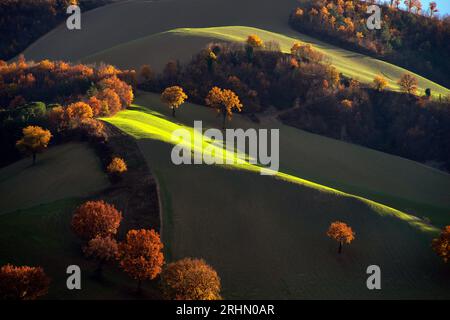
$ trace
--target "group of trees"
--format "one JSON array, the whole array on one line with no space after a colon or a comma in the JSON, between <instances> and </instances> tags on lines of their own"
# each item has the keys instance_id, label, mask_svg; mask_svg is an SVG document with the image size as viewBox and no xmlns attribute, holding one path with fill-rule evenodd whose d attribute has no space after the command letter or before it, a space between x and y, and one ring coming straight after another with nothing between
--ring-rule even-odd
<instances>
[{"instance_id":1,"label":"group of trees","mask_svg":"<svg viewBox=\"0 0 450 320\"><path fill-rule=\"evenodd\" d=\"M121 71L110 65L101 65L95 67L79 64L73 65L60 61L53 62L48 60L37 62L27 61L21 56L17 62L7 63L0 61L0 128L3 151L0 159L0 163L4 164L19 157L13 145L21 136L23 128L30 126L36 126L49 128L56 139L62 136L67 137L76 133L105 140L107 138L103 123L94 118L104 116L110 116L131 104L133 100L133 86L136 82L135 71Z\"/></svg>"},{"instance_id":2,"label":"group of trees","mask_svg":"<svg viewBox=\"0 0 450 320\"><path fill-rule=\"evenodd\" d=\"M431 2L428 8L423 8L420 0L392 1L388 3L384 1L334 0L328 1L324 0L304 1L299 1L299 7L292 12L290 18L290 23L293 28L299 31L323 38L327 41L350 49L381 58L423 74L447 86L449 85L448 74L450 70L450 62L444 58L450 51L450 44L446 39L450 39L450 17L437 18L436 13L438 9L435 2ZM368 18L367 7L376 2L382 9L381 30L368 30L366 23ZM401 10L398 5L403 1L407 10Z\"/></svg>"},{"instance_id":3,"label":"group of trees","mask_svg":"<svg viewBox=\"0 0 450 320\"><path fill-rule=\"evenodd\" d=\"M225 123L227 118L231 120L234 109L241 113L243 106L240 102L239 98L232 90L224 89L214 86L209 92L205 99L205 104L216 110L216 112L222 115L222 126L225 130ZM161 95L161 101L171 108L173 117L175 117L175 110L179 108L185 101L188 97L180 86L171 86L164 90Z\"/></svg>"},{"instance_id":4,"label":"group of trees","mask_svg":"<svg viewBox=\"0 0 450 320\"><path fill-rule=\"evenodd\" d=\"M175 87L170 95L174 96L173 100L167 98L169 91L163 94L162 100L175 110L186 97L174 93L182 91L192 102L214 106L224 118L230 114L227 110L237 110L249 115L274 107L280 110L287 110L279 116L284 122L308 131L351 142L418 161L432 164L441 169L450 170L450 149L448 141L450 134L450 102L446 96L436 100L429 89L424 92L418 92L417 78L407 73L401 76L397 81L401 89L401 94L386 90L388 80L382 75L375 76L372 86L366 86L353 79L347 78L340 73L324 59L323 55L307 43L294 43L289 54L281 53L276 42L265 43L257 35L250 35L246 44L211 44L197 55L185 66L170 61L161 75L155 75L149 66L144 66L139 73L140 87L144 89L159 92ZM230 104L216 104L218 95ZM235 94L236 101L231 92Z\"/></svg>"},{"instance_id":5,"label":"group of trees","mask_svg":"<svg viewBox=\"0 0 450 320\"><path fill-rule=\"evenodd\" d=\"M286 123L311 132L363 145L368 147L432 165L444 170L450 170L450 149L448 145L450 134L450 102L445 99L441 102L430 97L431 93L428 89L424 96L418 97L413 94L417 92L417 80L409 74L405 74L398 80L403 93L384 90L387 85L386 79L381 76L376 76L373 83L373 88L364 88L355 81L350 81L347 87L342 88L332 95L326 95L314 100L303 103L297 108L282 115L281 119Z\"/></svg>"},{"instance_id":6,"label":"group of trees","mask_svg":"<svg viewBox=\"0 0 450 320\"><path fill-rule=\"evenodd\" d=\"M80 1L76 0L2 0L0 3L0 33L2 37L0 44L0 59L7 60L12 58L23 50L34 41L55 27L59 23L68 17L66 13L66 8L70 5L74 4L79 5L83 11L95 8L111 2L110 0L84 0Z\"/></svg>"},{"instance_id":7,"label":"group of trees","mask_svg":"<svg viewBox=\"0 0 450 320\"><path fill-rule=\"evenodd\" d=\"M287 55L280 52L278 44L271 42L264 43L259 37L251 34L246 44L213 44L195 56L189 64L182 66L174 61L168 63L162 74L154 75L148 66L144 66L140 72L140 88L161 93L166 87L181 86L191 101L202 104L206 103L214 108L219 110L221 114L227 116L232 109L239 110L243 104L247 113L255 113L271 106L279 108L290 108L297 98L306 99L306 94L313 95L318 91L322 91L325 82L330 90L338 86L340 79L339 74L332 65L320 63L322 56L308 45L299 44L295 47L292 55ZM225 107L222 102L218 104L217 97L222 101L229 101Z\"/></svg>"},{"instance_id":8,"label":"group of trees","mask_svg":"<svg viewBox=\"0 0 450 320\"><path fill-rule=\"evenodd\" d=\"M96 276L101 277L103 266L107 263L118 261L119 267L133 279L137 281L137 288L140 293L143 281L154 280L161 275L161 284L164 297L168 299L198 300L205 300L220 299L220 279L215 270L202 260L188 258L173 262L165 266L162 243L159 235L156 231L143 229L128 231L123 241L118 242L115 238L123 216L114 206L103 201L88 201L77 208L73 215L72 222L72 228L84 243L84 252L87 257L94 259L99 263L95 272Z\"/></svg>"}]
</instances>

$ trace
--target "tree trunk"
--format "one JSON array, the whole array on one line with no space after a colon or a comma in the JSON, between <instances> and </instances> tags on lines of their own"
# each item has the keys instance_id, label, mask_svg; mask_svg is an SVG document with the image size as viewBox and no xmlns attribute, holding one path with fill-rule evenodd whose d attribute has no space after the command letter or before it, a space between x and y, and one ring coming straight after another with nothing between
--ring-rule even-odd
<instances>
[{"instance_id":1,"label":"tree trunk","mask_svg":"<svg viewBox=\"0 0 450 320\"><path fill-rule=\"evenodd\" d=\"M338 253L341 254L342 252L343 244L341 240L339 243Z\"/></svg>"},{"instance_id":2,"label":"tree trunk","mask_svg":"<svg viewBox=\"0 0 450 320\"><path fill-rule=\"evenodd\" d=\"M142 287L141 286L142 282L139 278L137 286L137 292L139 295L142 291Z\"/></svg>"},{"instance_id":3,"label":"tree trunk","mask_svg":"<svg viewBox=\"0 0 450 320\"><path fill-rule=\"evenodd\" d=\"M101 278L102 277L102 273L103 269L104 261L100 261L98 265L96 271L95 269L95 274L97 278Z\"/></svg>"},{"instance_id":4,"label":"tree trunk","mask_svg":"<svg viewBox=\"0 0 450 320\"><path fill-rule=\"evenodd\" d=\"M36 152L33 152L32 156L33 160L32 159L32 164L35 165L36 161Z\"/></svg>"},{"instance_id":5,"label":"tree trunk","mask_svg":"<svg viewBox=\"0 0 450 320\"><path fill-rule=\"evenodd\" d=\"M175 107L172 107L172 115L175 119L176 115L176 111Z\"/></svg>"}]
</instances>

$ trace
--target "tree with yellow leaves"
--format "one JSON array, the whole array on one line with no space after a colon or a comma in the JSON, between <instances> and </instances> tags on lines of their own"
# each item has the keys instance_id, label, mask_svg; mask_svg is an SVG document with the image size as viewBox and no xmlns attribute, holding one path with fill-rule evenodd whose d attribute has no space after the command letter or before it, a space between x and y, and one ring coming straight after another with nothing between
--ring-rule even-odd
<instances>
[{"instance_id":1,"label":"tree with yellow leaves","mask_svg":"<svg viewBox=\"0 0 450 320\"><path fill-rule=\"evenodd\" d=\"M162 290L165 298L172 300L217 300L221 299L220 293L221 287L220 279L216 271L203 260L199 259L186 258L181 260L171 263L165 268L161 275Z\"/></svg>"},{"instance_id":2,"label":"tree with yellow leaves","mask_svg":"<svg viewBox=\"0 0 450 320\"><path fill-rule=\"evenodd\" d=\"M115 176L119 176L128 170L126 163L122 158L118 157L114 157L111 161L109 165L107 167L107 172L112 175Z\"/></svg>"},{"instance_id":3,"label":"tree with yellow leaves","mask_svg":"<svg viewBox=\"0 0 450 320\"><path fill-rule=\"evenodd\" d=\"M352 230L352 228L345 223L343 222L338 221L331 223L331 224L327 232L327 236L335 240L339 243L338 253L340 254L342 252L342 248L344 243L349 244L355 239L355 234Z\"/></svg>"},{"instance_id":4,"label":"tree with yellow leaves","mask_svg":"<svg viewBox=\"0 0 450 320\"><path fill-rule=\"evenodd\" d=\"M294 13L294 16L299 17L303 16L304 12L304 10L298 7L298 9L297 7Z\"/></svg>"},{"instance_id":5,"label":"tree with yellow leaves","mask_svg":"<svg viewBox=\"0 0 450 320\"><path fill-rule=\"evenodd\" d=\"M94 114L92 109L91 106L84 102L77 102L69 105L66 109L66 116L68 120L72 125L73 126L77 126L81 121L85 119L92 118Z\"/></svg>"},{"instance_id":6,"label":"tree with yellow leaves","mask_svg":"<svg viewBox=\"0 0 450 320\"><path fill-rule=\"evenodd\" d=\"M175 112L188 98L188 97L181 87L177 86L173 86L165 89L161 95L161 101L165 104L170 108L172 109L172 116L175 117Z\"/></svg>"},{"instance_id":7,"label":"tree with yellow leaves","mask_svg":"<svg viewBox=\"0 0 450 320\"><path fill-rule=\"evenodd\" d=\"M450 259L450 225L449 225L445 227L444 227L439 237L432 240L432 247L435 252L443 259L444 263L447 263Z\"/></svg>"},{"instance_id":8,"label":"tree with yellow leaves","mask_svg":"<svg viewBox=\"0 0 450 320\"><path fill-rule=\"evenodd\" d=\"M141 284L145 279L153 280L161 273L164 262L164 256L162 251L163 247L159 234L153 230L132 230L128 231L125 240L119 244L119 264L122 269L134 279L138 281L138 293L141 289Z\"/></svg>"},{"instance_id":9,"label":"tree with yellow leaves","mask_svg":"<svg viewBox=\"0 0 450 320\"><path fill-rule=\"evenodd\" d=\"M33 159L33 166L36 162L36 157L37 153L43 152L48 146L50 140L52 136L49 130L46 130L38 126L28 126L23 129L23 137L16 142L16 147L22 152L27 154L31 154Z\"/></svg>"},{"instance_id":10,"label":"tree with yellow leaves","mask_svg":"<svg viewBox=\"0 0 450 320\"><path fill-rule=\"evenodd\" d=\"M324 56L322 53L316 50L309 44L303 44L299 42L295 42L291 49L291 55L296 56L294 57L300 58L307 61L317 62L318 63L323 60Z\"/></svg>"},{"instance_id":11,"label":"tree with yellow leaves","mask_svg":"<svg viewBox=\"0 0 450 320\"><path fill-rule=\"evenodd\" d=\"M257 35L249 35L247 39L245 48L246 50L247 57L249 61L252 61L254 56L254 50L257 49L262 48L264 47L264 43L261 38Z\"/></svg>"},{"instance_id":12,"label":"tree with yellow leaves","mask_svg":"<svg viewBox=\"0 0 450 320\"><path fill-rule=\"evenodd\" d=\"M357 40L360 45L361 43L361 42L364 37L363 33L361 32L357 32L356 35Z\"/></svg>"},{"instance_id":13,"label":"tree with yellow leaves","mask_svg":"<svg viewBox=\"0 0 450 320\"><path fill-rule=\"evenodd\" d=\"M254 34L253 35L249 35L247 39L247 45L248 45L254 48L261 48L264 46L264 42L262 40L258 35Z\"/></svg>"},{"instance_id":14,"label":"tree with yellow leaves","mask_svg":"<svg viewBox=\"0 0 450 320\"><path fill-rule=\"evenodd\" d=\"M415 94L418 89L418 84L417 77L416 79L413 75L406 73L401 76L401 77L398 82L402 90L406 93L411 94Z\"/></svg>"},{"instance_id":15,"label":"tree with yellow leaves","mask_svg":"<svg viewBox=\"0 0 450 320\"><path fill-rule=\"evenodd\" d=\"M230 120L233 114L233 110L238 110L236 111L241 112L243 107L240 101L238 96L231 90L226 89L222 89L218 87L213 87L209 92L205 100L207 106L214 108L218 112L222 114L222 126L225 130L225 123L227 116Z\"/></svg>"},{"instance_id":16,"label":"tree with yellow leaves","mask_svg":"<svg viewBox=\"0 0 450 320\"><path fill-rule=\"evenodd\" d=\"M376 75L373 81L373 85L376 90L380 92L384 90L387 87L388 83L387 79L385 78L381 75Z\"/></svg>"},{"instance_id":17,"label":"tree with yellow leaves","mask_svg":"<svg viewBox=\"0 0 450 320\"><path fill-rule=\"evenodd\" d=\"M353 102L352 101L347 99L343 99L341 102L341 106L342 106L346 109L348 109L346 110L352 109L353 105Z\"/></svg>"}]
</instances>

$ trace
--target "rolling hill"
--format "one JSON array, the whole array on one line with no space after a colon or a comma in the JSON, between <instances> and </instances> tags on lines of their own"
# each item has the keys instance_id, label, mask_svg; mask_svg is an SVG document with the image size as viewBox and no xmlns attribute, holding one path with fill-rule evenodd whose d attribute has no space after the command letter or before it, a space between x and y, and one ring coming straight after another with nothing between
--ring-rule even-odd
<instances>
[{"instance_id":1,"label":"rolling hill","mask_svg":"<svg viewBox=\"0 0 450 320\"><path fill-rule=\"evenodd\" d=\"M450 175L411 161L309 133L275 122L258 125L241 116L235 116L229 126L243 128L280 128L280 172L274 176L258 175L259 167L248 164L228 167L212 166L174 166L170 158L172 130L179 128L191 129L194 120L203 120L205 127L218 127L218 120L210 109L191 104L184 104L175 121L167 115L171 112L159 102L159 96L139 92L133 107L105 120L134 137L158 182L163 212L162 233L168 261L188 256L204 258L220 273L225 298L281 299L296 298L415 299L450 298L449 273L430 248L431 239L441 227L449 222L450 202ZM131 0L119 2L82 14L82 31L68 31L63 24L30 46L24 53L28 59L57 59L88 62L108 62L123 68L136 67L148 62L159 71L169 59L188 59L210 41L243 41L251 32L260 35L265 41L276 40L286 52L297 39L313 44L343 73L369 83L377 72L389 77L391 89L397 90L395 81L404 70L393 65L338 48L295 32L288 27L288 15L296 3L292 0L251 0L247 1L199 0L147 1ZM84 158L82 148L73 154L69 150L77 147L70 143L57 157L50 149L41 167L24 170L25 161L0 170L0 191L12 199L0 205L0 225L6 227L0 242L15 236L21 256L31 253L35 261L46 263L35 254L47 244L53 257L65 256L60 261L53 261L58 268L78 254L74 246L66 256L63 250L74 243L65 224L72 209L88 194L80 191L78 178L86 180L89 193L102 188L106 178L96 173L93 163L75 163L73 159ZM328 226L334 220L346 221L356 232L356 240L338 257L336 244L324 235ZM111 283L104 285L92 284L87 298L129 297ZM366 267L372 264L381 266L383 290L375 292L366 289ZM420 77L420 89L431 88L434 94L448 94L449 90ZM36 191L30 181L36 181L50 171L54 177ZM0 256L12 256L14 247L0 247ZM129 281L113 274L113 282L126 286ZM34 237L36 243L20 242L19 235ZM48 230L45 221L52 221Z\"/></svg>"},{"instance_id":2,"label":"rolling hill","mask_svg":"<svg viewBox=\"0 0 450 320\"><path fill-rule=\"evenodd\" d=\"M172 165L170 158L171 147L170 138L172 130L182 127L187 129L194 120L202 119L205 127L216 126L218 121L210 109L189 104L182 107L175 122L170 119L168 110L159 103L157 95L143 94L138 96L135 107L105 120L115 125L136 138L139 146L158 180L163 206L163 236L169 260L188 256L203 257L217 269L222 277L225 298L426 298L447 296L450 292L440 285L441 272L439 262L429 248L429 242L436 229L411 215L357 196L367 188L378 190L377 183L390 184L389 179L396 180L405 186L412 182L396 176L399 167L403 167L406 175L419 171L424 179L430 181L429 196L439 191L432 183L449 183L450 176L409 161L352 145L344 147L344 143L280 126L282 171L291 169L289 174L280 173L276 176L261 176L250 166L222 168L218 166ZM313 163L332 157L334 172L342 172L342 185L353 183L356 194L351 195L310 180L301 178L318 174L323 166L314 167ZM344 220L357 231L357 241L347 248L343 257L336 256L336 244L325 237L326 226L333 220ZM365 268L372 263L379 264L386 272L384 280L391 284L380 293L372 293L365 288ZM286 141L297 141L297 146L309 140L317 146L309 151L310 157L298 163L297 150L285 145ZM382 177L374 175L373 179L359 179L358 170L379 166L381 160L386 171ZM351 167L337 158L334 143L345 149L345 159L355 160ZM386 202L405 190L400 186L384 189ZM237 127L250 127L255 125L242 117L236 116L230 124ZM409 201L416 199L426 191L410 190ZM448 215L436 214L435 219L448 220ZM442 191L442 200L448 199L447 191ZM300 177L292 175L295 166Z\"/></svg>"},{"instance_id":3,"label":"rolling hill","mask_svg":"<svg viewBox=\"0 0 450 320\"><path fill-rule=\"evenodd\" d=\"M325 54L340 72L370 84L376 74L384 74L393 90L398 89L397 80L406 70L388 63L330 45L291 30L288 25L288 15L295 6L295 1L289 0L277 1L276 5L270 0L237 2L236 0L226 1L215 0L211 1L199 0L188 1L176 0L155 2L143 1L133 1L121 2L93 10L84 14L82 30L74 32L67 30L63 24L29 47L24 53L28 59L60 59L73 61L96 62L102 61L116 65L122 68L138 68L143 64L150 64L157 70L161 70L165 63L172 59L186 60L211 41L242 41L251 33L259 34L265 41L272 40L280 43L285 52L298 40L310 43ZM416 74L421 91L431 88L434 95L448 95L450 91L445 88Z\"/></svg>"},{"instance_id":4,"label":"rolling hill","mask_svg":"<svg viewBox=\"0 0 450 320\"><path fill-rule=\"evenodd\" d=\"M85 62L106 61L123 68L139 68L139 66L148 63L157 70L161 71L165 64L171 59L178 59L182 61L187 61L196 53L210 42L219 41L227 41L244 42L250 34L256 34L264 41L274 41L279 43L282 51L288 54L294 43L299 41L311 44L315 48L324 54L327 60L343 74L366 84L371 84L375 76L381 74L388 80L388 86L391 90L400 91L397 81L407 70L389 63L360 54L351 52L325 43L305 35L299 34L291 37L261 29L242 26L228 26L226 27L194 28L181 28L172 30L129 42L92 55L81 60ZM411 72L418 80L420 93L427 88L431 88L433 95L448 95L450 91L444 87L425 78ZM160 53L157 55L151 53L156 51Z\"/></svg>"},{"instance_id":5,"label":"rolling hill","mask_svg":"<svg viewBox=\"0 0 450 320\"><path fill-rule=\"evenodd\" d=\"M92 149L81 143L68 143L63 145L53 147L38 157L36 165L31 167L31 159L23 159L9 166L0 169L0 193L2 197L0 204L0 266L9 263L21 265L42 266L52 281L47 298L53 299L97 299L101 297L105 299L128 299L132 297L133 285L125 274L113 269L107 271L108 282L93 281L91 276L96 264L83 258L80 248L81 244L71 230L70 221L74 209L91 196L102 191L111 185L102 169L99 160ZM82 270L83 290L66 290L66 268L71 264L79 265ZM121 282L122 291L110 290L113 282Z\"/></svg>"}]
</instances>

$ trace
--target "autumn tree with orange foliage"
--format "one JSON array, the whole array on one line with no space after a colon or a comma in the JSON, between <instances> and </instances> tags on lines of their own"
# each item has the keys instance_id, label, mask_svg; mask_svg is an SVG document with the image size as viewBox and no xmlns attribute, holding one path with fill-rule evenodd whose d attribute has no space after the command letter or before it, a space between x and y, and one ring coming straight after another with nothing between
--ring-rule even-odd
<instances>
[{"instance_id":1,"label":"autumn tree with orange foliage","mask_svg":"<svg viewBox=\"0 0 450 320\"><path fill-rule=\"evenodd\" d=\"M121 100L118 94L113 90L109 88L105 88L98 93L96 97L103 102L102 109L102 113L99 115L105 116L109 115L113 115L118 112L122 109L121 104Z\"/></svg>"},{"instance_id":2,"label":"autumn tree with orange foliage","mask_svg":"<svg viewBox=\"0 0 450 320\"><path fill-rule=\"evenodd\" d=\"M82 239L87 241L96 237L97 236L105 237L112 236L116 234L122 219L122 214L114 206L103 201L87 201L76 209L73 215L71 225L76 235Z\"/></svg>"},{"instance_id":3,"label":"autumn tree with orange foliage","mask_svg":"<svg viewBox=\"0 0 450 320\"><path fill-rule=\"evenodd\" d=\"M134 97L132 86L129 85L115 76L101 80L99 84L100 87L105 89L107 88L112 90L119 96L121 103L124 108L130 106L133 101Z\"/></svg>"},{"instance_id":4,"label":"autumn tree with orange foliage","mask_svg":"<svg viewBox=\"0 0 450 320\"><path fill-rule=\"evenodd\" d=\"M50 140L52 136L49 130L46 130L38 126L28 126L23 129L23 137L19 140L16 143L17 148L22 152L27 154L31 154L33 159L33 166L36 162L36 157L37 153L43 152L48 146Z\"/></svg>"},{"instance_id":5,"label":"autumn tree with orange foliage","mask_svg":"<svg viewBox=\"0 0 450 320\"><path fill-rule=\"evenodd\" d=\"M97 96L93 96L91 97L90 97L87 103L89 104L92 109L93 113L95 117L100 116L108 115L109 111L108 108L108 104L106 101L100 100Z\"/></svg>"},{"instance_id":6,"label":"autumn tree with orange foliage","mask_svg":"<svg viewBox=\"0 0 450 320\"><path fill-rule=\"evenodd\" d=\"M447 263L450 259L450 225L444 227L439 237L432 240L432 247L435 252L439 256L443 259L444 263Z\"/></svg>"},{"instance_id":7,"label":"autumn tree with orange foliage","mask_svg":"<svg viewBox=\"0 0 450 320\"><path fill-rule=\"evenodd\" d=\"M77 102L69 105L66 109L66 116L69 123L72 127L76 127L80 124L82 120L90 118L92 118L94 114L92 108L87 103L83 102Z\"/></svg>"},{"instance_id":8,"label":"autumn tree with orange foliage","mask_svg":"<svg viewBox=\"0 0 450 320\"><path fill-rule=\"evenodd\" d=\"M406 93L414 95L417 92L418 88L418 83L417 78L410 74L404 73L401 77L398 82L402 90Z\"/></svg>"},{"instance_id":9,"label":"autumn tree with orange foliage","mask_svg":"<svg viewBox=\"0 0 450 320\"><path fill-rule=\"evenodd\" d=\"M87 245L83 250L86 257L95 259L99 263L95 272L96 276L101 277L104 264L115 260L118 256L118 244L116 240L110 237L105 237L97 236L90 240Z\"/></svg>"},{"instance_id":10,"label":"autumn tree with orange foliage","mask_svg":"<svg viewBox=\"0 0 450 320\"><path fill-rule=\"evenodd\" d=\"M236 111L241 112L243 107L240 102L239 98L233 91L226 89L222 89L218 87L213 87L209 92L205 100L205 104L213 108L218 112L222 114L222 126L225 130L225 123L227 116L230 120L233 114L233 110L238 110Z\"/></svg>"},{"instance_id":11,"label":"autumn tree with orange foliage","mask_svg":"<svg viewBox=\"0 0 450 320\"><path fill-rule=\"evenodd\" d=\"M152 81L155 77L155 74L152 69L150 65L142 65L139 72L139 78L146 82Z\"/></svg>"},{"instance_id":12,"label":"autumn tree with orange foliage","mask_svg":"<svg viewBox=\"0 0 450 320\"><path fill-rule=\"evenodd\" d=\"M140 230L132 230L128 231L125 240L119 244L119 263L121 268L134 279L138 281L137 287L138 293L141 289L142 280L153 280L161 273L164 262L164 258L162 250L163 246L158 233L153 230L148 230L142 229Z\"/></svg>"},{"instance_id":13,"label":"autumn tree with orange foliage","mask_svg":"<svg viewBox=\"0 0 450 320\"><path fill-rule=\"evenodd\" d=\"M48 119L50 124L52 128L59 132L63 130L67 127L67 120L65 111L63 107L59 105L54 107L48 112Z\"/></svg>"},{"instance_id":14,"label":"autumn tree with orange foliage","mask_svg":"<svg viewBox=\"0 0 450 320\"><path fill-rule=\"evenodd\" d=\"M291 51L291 55L292 55L300 59L310 62L314 62L318 63L323 60L324 56L323 54L316 50L312 48L313 47L309 44L304 44L297 42L292 46Z\"/></svg>"},{"instance_id":15,"label":"autumn tree with orange foliage","mask_svg":"<svg viewBox=\"0 0 450 320\"><path fill-rule=\"evenodd\" d=\"M170 108L172 109L172 116L175 117L175 112L188 98L188 97L180 86L173 86L165 89L161 95L161 101L165 104Z\"/></svg>"},{"instance_id":16,"label":"autumn tree with orange foliage","mask_svg":"<svg viewBox=\"0 0 450 320\"><path fill-rule=\"evenodd\" d=\"M216 271L203 260L199 259L186 258L181 260L168 264L161 275L161 280L162 290L165 298L171 300L217 300L221 299L220 293L221 287L220 279Z\"/></svg>"},{"instance_id":17,"label":"autumn tree with orange foliage","mask_svg":"<svg viewBox=\"0 0 450 320\"><path fill-rule=\"evenodd\" d=\"M353 105L353 101L346 99L342 99L340 103L343 108L344 106L344 109L348 109L346 110L352 109Z\"/></svg>"},{"instance_id":18,"label":"autumn tree with orange foliage","mask_svg":"<svg viewBox=\"0 0 450 320\"><path fill-rule=\"evenodd\" d=\"M115 156L107 167L107 171L111 176L112 178L117 179L124 173L128 170L126 163L123 159Z\"/></svg>"},{"instance_id":19,"label":"autumn tree with orange foliage","mask_svg":"<svg viewBox=\"0 0 450 320\"><path fill-rule=\"evenodd\" d=\"M247 39L245 48L246 50L248 60L251 61L253 60L254 54L255 49L260 49L264 47L264 43L260 38L258 35L249 35Z\"/></svg>"},{"instance_id":20,"label":"autumn tree with orange foliage","mask_svg":"<svg viewBox=\"0 0 450 320\"><path fill-rule=\"evenodd\" d=\"M248 45L255 48L262 48L264 45L264 43L261 38L257 35L253 34L254 35L249 35L247 39L247 45Z\"/></svg>"},{"instance_id":21,"label":"autumn tree with orange foliage","mask_svg":"<svg viewBox=\"0 0 450 320\"><path fill-rule=\"evenodd\" d=\"M380 92L384 90L387 87L388 83L387 79L385 78L381 75L376 75L373 81L373 83L374 89L375 89Z\"/></svg>"},{"instance_id":22,"label":"autumn tree with orange foliage","mask_svg":"<svg viewBox=\"0 0 450 320\"><path fill-rule=\"evenodd\" d=\"M335 240L339 243L339 247L338 251L339 255L342 251L342 248L344 243L349 244L355 239L355 234L352 230L352 228L345 223L343 222L338 221L331 223L331 224L327 232L327 236Z\"/></svg>"},{"instance_id":23,"label":"autumn tree with orange foliage","mask_svg":"<svg viewBox=\"0 0 450 320\"><path fill-rule=\"evenodd\" d=\"M85 133L88 138L91 139L95 138L100 140L101 141L106 141L107 139L107 134L105 128L105 127L102 121L92 118L88 118L83 120L82 120L79 126L83 133Z\"/></svg>"},{"instance_id":24,"label":"autumn tree with orange foliage","mask_svg":"<svg viewBox=\"0 0 450 320\"><path fill-rule=\"evenodd\" d=\"M0 268L0 300L34 300L46 294L47 294L50 281L41 267L15 266L8 264Z\"/></svg>"}]
</instances>

